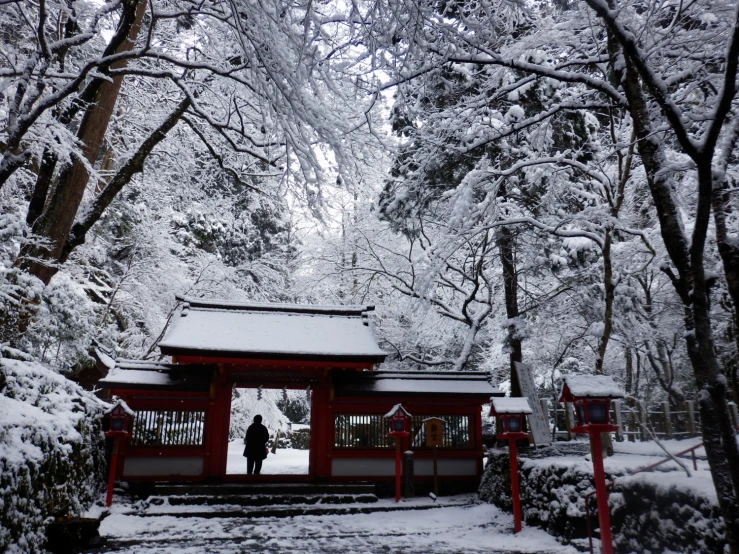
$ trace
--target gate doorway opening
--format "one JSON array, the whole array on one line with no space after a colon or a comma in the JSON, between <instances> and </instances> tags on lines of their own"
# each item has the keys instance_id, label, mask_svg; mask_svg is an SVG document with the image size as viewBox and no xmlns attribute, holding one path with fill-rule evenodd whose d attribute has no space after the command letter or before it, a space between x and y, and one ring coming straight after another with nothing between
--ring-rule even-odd
<instances>
[{"instance_id":1,"label":"gate doorway opening","mask_svg":"<svg viewBox=\"0 0 739 554\"><path fill-rule=\"evenodd\" d=\"M229 477L247 475L247 459L243 455L245 444L245 434L255 415L260 414L263 419L262 423L269 431L270 439L267 445L269 452L263 462L260 475L288 475L305 476L310 475L311 389L246 388L235 385L232 390L229 423L226 473Z\"/></svg>"}]
</instances>

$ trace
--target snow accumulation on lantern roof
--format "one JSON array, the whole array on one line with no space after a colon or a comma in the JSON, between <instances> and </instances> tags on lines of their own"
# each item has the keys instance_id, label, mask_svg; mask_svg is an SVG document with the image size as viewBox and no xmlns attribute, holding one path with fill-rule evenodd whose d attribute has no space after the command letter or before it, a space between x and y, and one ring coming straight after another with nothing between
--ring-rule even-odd
<instances>
[{"instance_id":1,"label":"snow accumulation on lantern roof","mask_svg":"<svg viewBox=\"0 0 739 554\"><path fill-rule=\"evenodd\" d=\"M111 389L141 389L145 390L168 389L195 391L209 391L214 365L191 364L184 366L146 361L124 360L119 360L106 377L99 381L104 388Z\"/></svg>"},{"instance_id":2,"label":"snow accumulation on lantern roof","mask_svg":"<svg viewBox=\"0 0 739 554\"><path fill-rule=\"evenodd\" d=\"M180 307L164 337L159 343L162 353L170 355L189 355L278 359L360 361L374 363L382 362L386 355L380 348L368 324L368 314L375 306L314 306L304 305L226 302L179 297Z\"/></svg>"},{"instance_id":3,"label":"snow accumulation on lantern roof","mask_svg":"<svg viewBox=\"0 0 739 554\"><path fill-rule=\"evenodd\" d=\"M390 418L396 415L397 412L401 411L405 416L412 417L412 416L401 404L397 404L392 407L392 409L383 417L388 418Z\"/></svg>"},{"instance_id":4,"label":"snow accumulation on lantern roof","mask_svg":"<svg viewBox=\"0 0 739 554\"><path fill-rule=\"evenodd\" d=\"M376 371L372 372L354 372L336 376L334 380L336 396L361 396L365 395L390 397L395 396L459 396L479 398L482 402L486 402L490 396L502 396L503 392L492 386L489 381L489 374L482 372L450 372L428 371Z\"/></svg>"},{"instance_id":5,"label":"snow accumulation on lantern roof","mask_svg":"<svg viewBox=\"0 0 739 554\"><path fill-rule=\"evenodd\" d=\"M526 397L492 397L491 401L495 414L532 414L533 412Z\"/></svg>"},{"instance_id":6,"label":"snow accumulation on lantern roof","mask_svg":"<svg viewBox=\"0 0 739 554\"><path fill-rule=\"evenodd\" d=\"M621 387L616 383L612 377L601 375L565 375L563 378L564 382L561 396L564 396L566 391L569 391L570 395L574 397L607 398L624 398L624 393Z\"/></svg>"},{"instance_id":7,"label":"snow accumulation on lantern roof","mask_svg":"<svg viewBox=\"0 0 739 554\"><path fill-rule=\"evenodd\" d=\"M118 399L112 406L104 411L104 414L109 414L113 412L118 406L127 414L132 417L136 416L135 415L134 411L130 408L124 400Z\"/></svg>"}]
</instances>

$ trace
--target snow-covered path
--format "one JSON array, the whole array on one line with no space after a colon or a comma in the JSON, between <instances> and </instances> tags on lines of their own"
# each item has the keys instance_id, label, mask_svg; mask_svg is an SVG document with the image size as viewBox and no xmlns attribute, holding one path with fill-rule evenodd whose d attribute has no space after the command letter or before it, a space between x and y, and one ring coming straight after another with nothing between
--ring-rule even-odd
<instances>
[{"instance_id":1,"label":"snow-covered path","mask_svg":"<svg viewBox=\"0 0 739 554\"><path fill-rule=\"evenodd\" d=\"M517 535L512 534L512 516L489 504L468 504L431 509L349 515L298 516L287 518L180 518L169 516L145 517L114 512L102 522L100 533L109 539L109 545L98 552L114 552L130 554L183 554L212 553L229 554L259 552L281 554L385 554L389 553L428 554L480 553L493 554L577 554L574 548L562 545L539 529L527 528ZM416 499L419 506L431 502L427 499Z\"/></svg>"}]
</instances>

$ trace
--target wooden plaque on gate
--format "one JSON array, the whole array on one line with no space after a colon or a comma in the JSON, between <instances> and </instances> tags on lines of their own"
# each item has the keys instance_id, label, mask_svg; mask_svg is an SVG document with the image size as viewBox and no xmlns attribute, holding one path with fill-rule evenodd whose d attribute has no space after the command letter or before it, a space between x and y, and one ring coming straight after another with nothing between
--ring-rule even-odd
<instances>
[{"instance_id":1,"label":"wooden plaque on gate","mask_svg":"<svg viewBox=\"0 0 739 554\"><path fill-rule=\"evenodd\" d=\"M534 412L528 416L530 431L534 444L538 445L551 444L551 435L548 422L544 415L539 399L532 373L532 367L519 362L514 362L515 367L522 394L522 396L527 397L529 405Z\"/></svg>"}]
</instances>

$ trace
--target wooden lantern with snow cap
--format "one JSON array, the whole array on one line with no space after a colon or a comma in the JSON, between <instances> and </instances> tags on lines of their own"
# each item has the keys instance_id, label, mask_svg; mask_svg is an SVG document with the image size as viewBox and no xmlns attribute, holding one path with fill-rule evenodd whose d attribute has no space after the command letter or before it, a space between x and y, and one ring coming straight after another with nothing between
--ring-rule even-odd
<instances>
[{"instance_id":1,"label":"wooden lantern with snow cap","mask_svg":"<svg viewBox=\"0 0 739 554\"><path fill-rule=\"evenodd\" d=\"M389 421L389 431L387 436L392 437L406 437L410 434L411 428L411 414L400 404L396 404L385 416Z\"/></svg>"},{"instance_id":2,"label":"wooden lantern with snow cap","mask_svg":"<svg viewBox=\"0 0 739 554\"><path fill-rule=\"evenodd\" d=\"M525 416L533 413L526 397L492 397L489 416L497 418L501 425L503 432L498 435L499 439L506 439L511 438L515 440L525 438L529 435L523 432L523 421Z\"/></svg>"},{"instance_id":3,"label":"wooden lantern with snow cap","mask_svg":"<svg viewBox=\"0 0 739 554\"><path fill-rule=\"evenodd\" d=\"M108 431L104 434L107 436L130 436L132 429L135 414L123 400L119 399L112 407L104 412L109 421Z\"/></svg>"},{"instance_id":4,"label":"wooden lantern with snow cap","mask_svg":"<svg viewBox=\"0 0 739 554\"><path fill-rule=\"evenodd\" d=\"M573 403L575 410L576 425L570 430L575 433L587 433L591 431L600 433L617 431L618 427L610 424L610 408L611 400L625 397L624 393L616 382L611 377L603 375L569 375L563 377L564 382L559 401Z\"/></svg>"}]
</instances>

